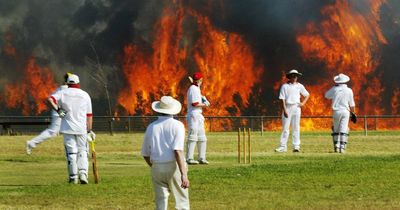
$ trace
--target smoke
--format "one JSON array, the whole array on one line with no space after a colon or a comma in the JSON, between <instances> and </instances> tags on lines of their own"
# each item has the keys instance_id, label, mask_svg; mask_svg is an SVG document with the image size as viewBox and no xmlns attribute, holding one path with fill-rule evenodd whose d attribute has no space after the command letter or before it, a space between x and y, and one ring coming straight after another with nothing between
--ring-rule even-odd
<instances>
[{"instance_id":1,"label":"smoke","mask_svg":"<svg viewBox=\"0 0 400 210\"><path fill-rule=\"evenodd\" d=\"M17 0L15 1L0 1L0 74L0 89L3 93L5 85L21 80L26 62L30 57L34 57L38 65L48 67L53 73L56 81L62 82L62 76L67 70L81 75L82 87L92 95L97 104L106 104L103 84L93 79L93 75L98 75L107 82L113 107L119 90L125 85L121 66L121 56L125 45L132 43L144 49L151 49L154 38L154 24L160 16L165 5L172 2L160 0L74 0L70 1L60 0ZM278 108L273 103L278 96L272 85L280 81L283 72L294 68L304 73L304 84L313 84L319 76L325 76L321 72L322 64L306 62L302 57L295 37L309 22L324 19L320 11L325 5L333 4L335 0L324 1L316 0L248 0L224 0L218 1L196 0L183 0L184 4L211 18L214 25L223 30L240 34L251 46L256 59L264 68L261 82L253 87L249 107L241 114L276 114ZM382 31L389 43L382 48L381 63L377 70L387 82L385 97L391 98L391 90L397 87L400 80L398 52L400 48L400 3L395 0L389 0L382 8L382 15L380 23ZM358 9L361 13L366 9L364 1L350 0L351 6ZM94 106L98 114L106 114L105 109ZM185 28L193 27L188 20ZM7 114L7 110L2 110L1 114ZM189 37L191 33L186 33L184 37ZM391 102L386 100L386 105Z\"/></svg>"}]
</instances>

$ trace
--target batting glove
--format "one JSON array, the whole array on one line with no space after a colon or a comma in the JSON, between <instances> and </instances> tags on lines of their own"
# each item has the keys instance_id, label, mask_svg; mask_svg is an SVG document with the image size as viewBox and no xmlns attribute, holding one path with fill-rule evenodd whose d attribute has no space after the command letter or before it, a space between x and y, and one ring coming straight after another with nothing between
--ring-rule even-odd
<instances>
[{"instance_id":1,"label":"batting glove","mask_svg":"<svg viewBox=\"0 0 400 210\"><path fill-rule=\"evenodd\" d=\"M62 108L58 108L57 112L60 118L64 118L66 116L67 112L68 111L63 110Z\"/></svg>"},{"instance_id":2,"label":"batting glove","mask_svg":"<svg viewBox=\"0 0 400 210\"><path fill-rule=\"evenodd\" d=\"M202 96L202 104L203 102L206 106L210 106L210 103L205 96Z\"/></svg>"},{"instance_id":3,"label":"batting glove","mask_svg":"<svg viewBox=\"0 0 400 210\"><path fill-rule=\"evenodd\" d=\"M87 141L94 141L96 137L96 135L91 129L89 132L88 130L87 137Z\"/></svg>"}]
</instances>

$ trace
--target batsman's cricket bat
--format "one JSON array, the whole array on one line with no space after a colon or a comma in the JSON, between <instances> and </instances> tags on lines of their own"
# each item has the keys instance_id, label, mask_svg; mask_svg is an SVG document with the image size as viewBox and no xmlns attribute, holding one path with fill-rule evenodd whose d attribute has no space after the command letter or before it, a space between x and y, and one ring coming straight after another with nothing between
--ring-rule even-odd
<instances>
[{"instance_id":1,"label":"batsman's cricket bat","mask_svg":"<svg viewBox=\"0 0 400 210\"><path fill-rule=\"evenodd\" d=\"M95 184L98 184L99 182L99 176L98 172L96 156L95 145L95 141L93 140L94 141L90 141L91 154L92 158L92 166L94 178Z\"/></svg>"},{"instance_id":2,"label":"batsman's cricket bat","mask_svg":"<svg viewBox=\"0 0 400 210\"><path fill-rule=\"evenodd\" d=\"M193 78L189 76L188 77L189 80L192 84L193 82Z\"/></svg>"}]
</instances>

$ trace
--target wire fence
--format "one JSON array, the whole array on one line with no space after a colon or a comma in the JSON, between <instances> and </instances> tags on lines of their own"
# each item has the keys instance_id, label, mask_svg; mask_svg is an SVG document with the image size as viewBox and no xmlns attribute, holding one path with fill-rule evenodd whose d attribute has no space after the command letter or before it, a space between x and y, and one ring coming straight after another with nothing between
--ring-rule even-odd
<instances>
[{"instance_id":1,"label":"wire fence","mask_svg":"<svg viewBox=\"0 0 400 210\"><path fill-rule=\"evenodd\" d=\"M207 132L224 132L235 131L240 127L245 127L250 128L254 131L259 131L262 136L265 131L281 131L281 116L205 116L205 123ZM116 117L106 116L96 116L94 119L93 129L97 132L109 132L110 134L122 132L128 133L133 132L144 132L147 126L152 122L157 119L157 116L120 116ZM1 134L16 135L38 133L45 129L51 121L51 117L37 116L0 116ZM370 131L396 131L400 130L400 115L365 115L363 116L358 116L358 120L356 124L350 123L350 130L364 131L365 135ZM326 131L331 130L332 124L332 116L301 116L301 131ZM175 117L186 125L186 116Z\"/></svg>"}]
</instances>

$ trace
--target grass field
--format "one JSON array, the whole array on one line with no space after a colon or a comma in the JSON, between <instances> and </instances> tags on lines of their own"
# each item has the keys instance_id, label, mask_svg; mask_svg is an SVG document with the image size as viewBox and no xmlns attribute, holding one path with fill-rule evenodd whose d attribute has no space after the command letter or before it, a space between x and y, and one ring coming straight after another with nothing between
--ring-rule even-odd
<instances>
[{"instance_id":1,"label":"grass field","mask_svg":"<svg viewBox=\"0 0 400 210\"><path fill-rule=\"evenodd\" d=\"M278 145L279 133L274 132L266 133L262 136L255 132L253 136L253 156L251 165L238 164L236 153L236 133L209 133L208 158L211 164L207 166L189 166L189 177L191 182L190 199L192 209L364 209L400 209L400 132L388 132L370 133L367 138L360 133L351 133L347 154L332 153L331 138L328 133L320 132L302 133L302 153L291 153L277 154L272 151ZM154 209L153 200L154 196L148 168L140 155L143 133L135 134L118 134L114 136L99 133L96 146L101 180L100 184L78 185L67 184L67 173L62 141L62 137L58 137L42 144L34 150L31 156L25 155L25 141L33 136L0 136L0 209ZM173 210L174 202L171 196L169 208ZM89 181L93 180L91 175Z\"/></svg>"}]
</instances>

